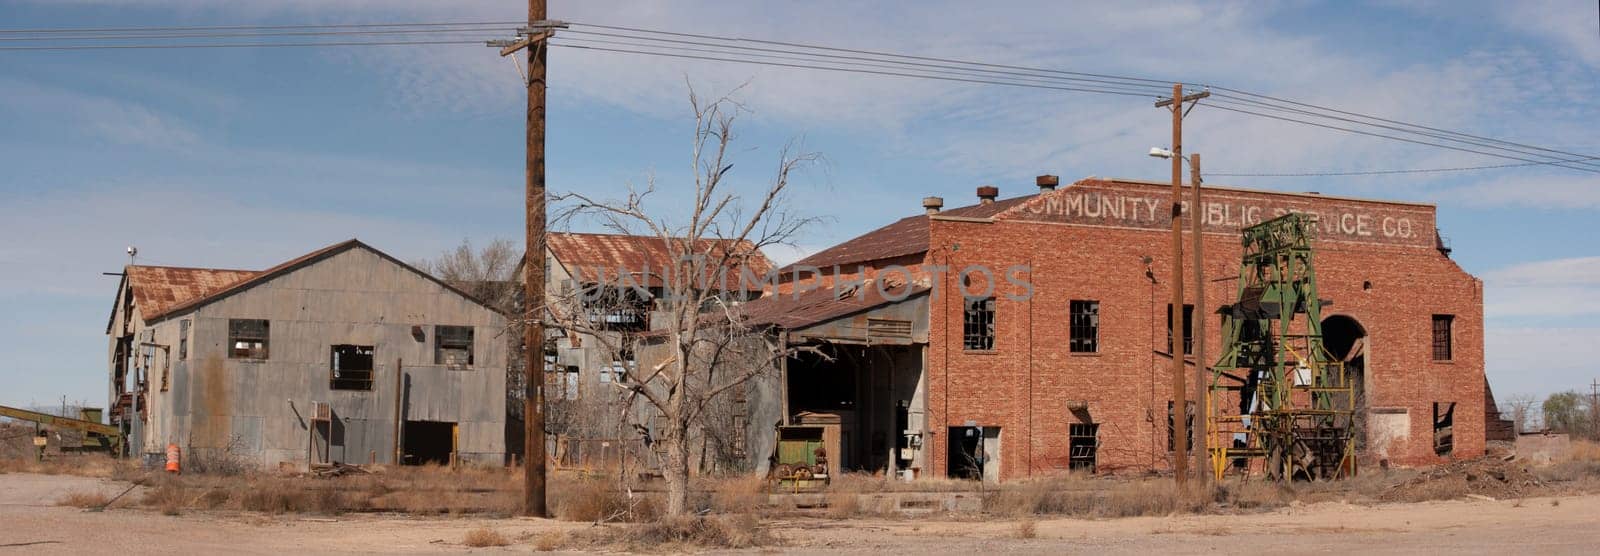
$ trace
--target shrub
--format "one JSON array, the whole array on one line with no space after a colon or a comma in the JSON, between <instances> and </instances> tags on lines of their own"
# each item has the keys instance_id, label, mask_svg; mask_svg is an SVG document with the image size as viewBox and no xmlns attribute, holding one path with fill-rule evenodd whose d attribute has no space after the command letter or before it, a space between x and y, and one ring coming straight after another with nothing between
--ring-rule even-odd
<instances>
[{"instance_id":1,"label":"shrub","mask_svg":"<svg viewBox=\"0 0 1600 556\"><path fill-rule=\"evenodd\" d=\"M106 494L95 491L77 491L69 493L56 501L56 505L83 508L93 508L106 506L111 502L111 498Z\"/></svg>"},{"instance_id":2,"label":"shrub","mask_svg":"<svg viewBox=\"0 0 1600 556\"><path fill-rule=\"evenodd\" d=\"M506 546L512 543L502 534L487 528L479 528L470 531L466 534L463 540L463 544L470 547L477 547Z\"/></svg>"}]
</instances>

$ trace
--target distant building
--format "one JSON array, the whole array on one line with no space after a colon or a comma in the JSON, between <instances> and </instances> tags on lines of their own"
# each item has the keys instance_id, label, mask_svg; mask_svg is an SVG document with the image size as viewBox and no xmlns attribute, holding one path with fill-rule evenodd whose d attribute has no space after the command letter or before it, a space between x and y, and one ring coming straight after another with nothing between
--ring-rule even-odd
<instances>
[{"instance_id":1,"label":"distant building","mask_svg":"<svg viewBox=\"0 0 1600 556\"><path fill-rule=\"evenodd\" d=\"M672 250L660 236L560 232L547 235L547 298L554 311L573 312L555 320L559 322L578 314L592 324L583 331L554 326L548 328L545 358L547 413L547 429L555 433L548 453L562 466L593 466L613 463L642 446L642 435L633 425L638 424L647 435L653 428L655 411L641 400L624 409L617 405L625 391L617 385L623 374L637 365L636 347L639 336L664 325L657 301L666 290L665 275L678 264ZM706 238L688 251L696 252L724 248L749 255L744 269L762 278L776 267L749 242L735 245L731 240ZM736 270L728 283L729 303L738 304L761 295L760 289L739 292ZM736 446L727 446L722 458L746 459L747 450L741 439ZM707 448L708 457L719 458L712 448Z\"/></svg>"},{"instance_id":2,"label":"distant building","mask_svg":"<svg viewBox=\"0 0 1600 556\"><path fill-rule=\"evenodd\" d=\"M505 316L453 287L359 241L350 239L262 271L129 265L125 269L108 325L111 422L130 433L133 454L160 454L169 443L179 445L188 460L228 454L257 465L394 462L399 439L402 463L447 463L455 461L498 465L505 462L507 342L501 337L507 323Z\"/></svg>"}]
</instances>

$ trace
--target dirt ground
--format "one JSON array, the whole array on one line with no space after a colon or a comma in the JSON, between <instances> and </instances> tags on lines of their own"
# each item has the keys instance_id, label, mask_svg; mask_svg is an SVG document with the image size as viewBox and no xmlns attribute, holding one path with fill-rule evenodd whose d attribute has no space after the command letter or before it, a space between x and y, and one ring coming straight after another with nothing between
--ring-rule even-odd
<instances>
[{"instance_id":1,"label":"dirt ground","mask_svg":"<svg viewBox=\"0 0 1600 556\"><path fill-rule=\"evenodd\" d=\"M801 518L768 522L784 544L757 552L816 553L906 551L929 553L1191 553L1234 551L1429 553L1485 553L1592 554L1600 538L1600 495L1495 501L1475 500L1365 506L1331 503L1292 507L1268 513L1238 516L1213 515L1108 519L1037 519L1034 538L1018 538L1021 521L942 517L934 520L873 518L844 520ZM76 476L0 473L0 554L114 553L345 553L534 552L533 539L550 530L585 530L590 524L537 519L421 518L366 514L324 518L232 512L191 512L169 517L151 509L115 508L99 513L55 505L55 501L72 492L99 491L112 496L128 488L128 483ZM514 541L513 546L471 549L461 543L469 530L487 527Z\"/></svg>"}]
</instances>

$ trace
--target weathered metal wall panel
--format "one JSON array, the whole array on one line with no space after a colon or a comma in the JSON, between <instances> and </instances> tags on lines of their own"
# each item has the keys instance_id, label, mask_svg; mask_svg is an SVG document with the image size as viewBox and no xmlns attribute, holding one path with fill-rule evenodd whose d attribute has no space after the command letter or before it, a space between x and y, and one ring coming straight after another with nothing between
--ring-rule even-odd
<instances>
[{"instance_id":1,"label":"weathered metal wall panel","mask_svg":"<svg viewBox=\"0 0 1600 556\"><path fill-rule=\"evenodd\" d=\"M243 445L264 464L305 461L314 402L328 403L336 422L330 454L339 461L364 462L373 457L384 463L393 459L397 360L403 365L405 398L404 419L454 422L462 425L460 451L470 460L497 464L504 455L506 341L502 316L366 249L356 247L205 306L191 314L159 324L173 328L171 343L176 346L177 321L193 318L188 358L172 377L172 394L162 408L172 416L151 433L147 448L170 441L198 449L222 450ZM330 384L330 347L337 344L374 345L373 385L370 391L334 390ZM474 326L474 363L469 369L453 370L433 363L435 325ZM269 319L268 360L228 359L228 320L233 317ZM420 336L413 334L413 326L421 326Z\"/></svg>"}]
</instances>

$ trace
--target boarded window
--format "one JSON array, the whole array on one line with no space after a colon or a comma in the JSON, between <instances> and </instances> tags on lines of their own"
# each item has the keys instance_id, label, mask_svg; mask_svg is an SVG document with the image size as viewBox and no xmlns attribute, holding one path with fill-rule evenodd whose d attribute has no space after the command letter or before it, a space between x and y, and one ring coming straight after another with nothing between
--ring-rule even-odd
<instances>
[{"instance_id":1,"label":"boarded window","mask_svg":"<svg viewBox=\"0 0 1600 556\"><path fill-rule=\"evenodd\" d=\"M269 321L264 319L229 319L229 357L237 359L256 359L263 360L268 359L269 335Z\"/></svg>"},{"instance_id":2,"label":"boarded window","mask_svg":"<svg viewBox=\"0 0 1600 556\"><path fill-rule=\"evenodd\" d=\"M1183 354L1188 355L1193 354L1193 318L1194 306L1186 303L1183 307L1183 322L1182 326L1183 342ZM1173 317L1172 304L1167 304L1167 350L1169 354L1174 352L1172 333L1173 323Z\"/></svg>"},{"instance_id":3,"label":"boarded window","mask_svg":"<svg viewBox=\"0 0 1600 556\"><path fill-rule=\"evenodd\" d=\"M1094 353L1098 351L1099 302L1092 300L1070 300L1069 343L1070 353Z\"/></svg>"},{"instance_id":4,"label":"boarded window","mask_svg":"<svg viewBox=\"0 0 1600 556\"><path fill-rule=\"evenodd\" d=\"M435 364L442 365L452 369L464 369L474 364L474 329L470 326L459 326L437 325L435 329Z\"/></svg>"},{"instance_id":5,"label":"boarded window","mask_svg":"<svg viewBox=\"0 0 1600 556\"><path fill-rule=\"evenodd\" d=\"M180 320L179 332L178 355L179 360L187 360L191 320L187 319Z\"/></svg>"},{"instance_id":6,"label":"boarded window","mask_svg":"<svg viewBox=\"0 0 1600 556\"><path fill-rule=\"evenodd\" d=\"M331 345L330 378L330 388L337 390L373 390L373 370L374 348L370 346L344 345Z\"/></svg>"},{"instance_id":7,"label":"boarded window","mask_svg":"<svg viewBox=\"0 0 1600 556\"><path fill-rule=\"evenodd\" d=\"M1093 473L1096 467L1098 440L1097 436L1099 423L1070 423L1069 428L1069 470L1081 470Z\"/></svg>"},{"instance_id":8,"label":"boarded window","mask_svg":"<svg viewBox=\"0 0 1600 556\"><path fill-rule=\"evenodd\" d=\"M995 301L993 297L969 298L965 299L964 326L964 342L963 346L965 350L994 350L994 335Z\"/></svg>"},{"instance_id":9,"label":"boarded window","mask_svg":"<svg viewBox=\"0 0 1600 556\"><path fill-rule=\"evenodd\" d=\"M1432 315L1432 346L1433 360L1440 361L1447 361L1452 360L1452 337L1453 315Z\"/></svg>"},{"instance_id":10,"label":"boarded window","mask_svg":"<svg viewBox=\"0 0 1600 556\"><path fill-rule=\"evenodd\" d=\"M1168 401L1167 406L1167 450L1172 452L1175 448L1174 437L1175 428L1173 407L1174 407L1173 401ZM1186 430L1192 431L1194 426L1194 412L1195 406L1194 402L1186 402ZM1187 439L1186 446L1188 451L1193 451L1194 447L1193 436L1192 433Z\"/></svg>"}]
</instances>

